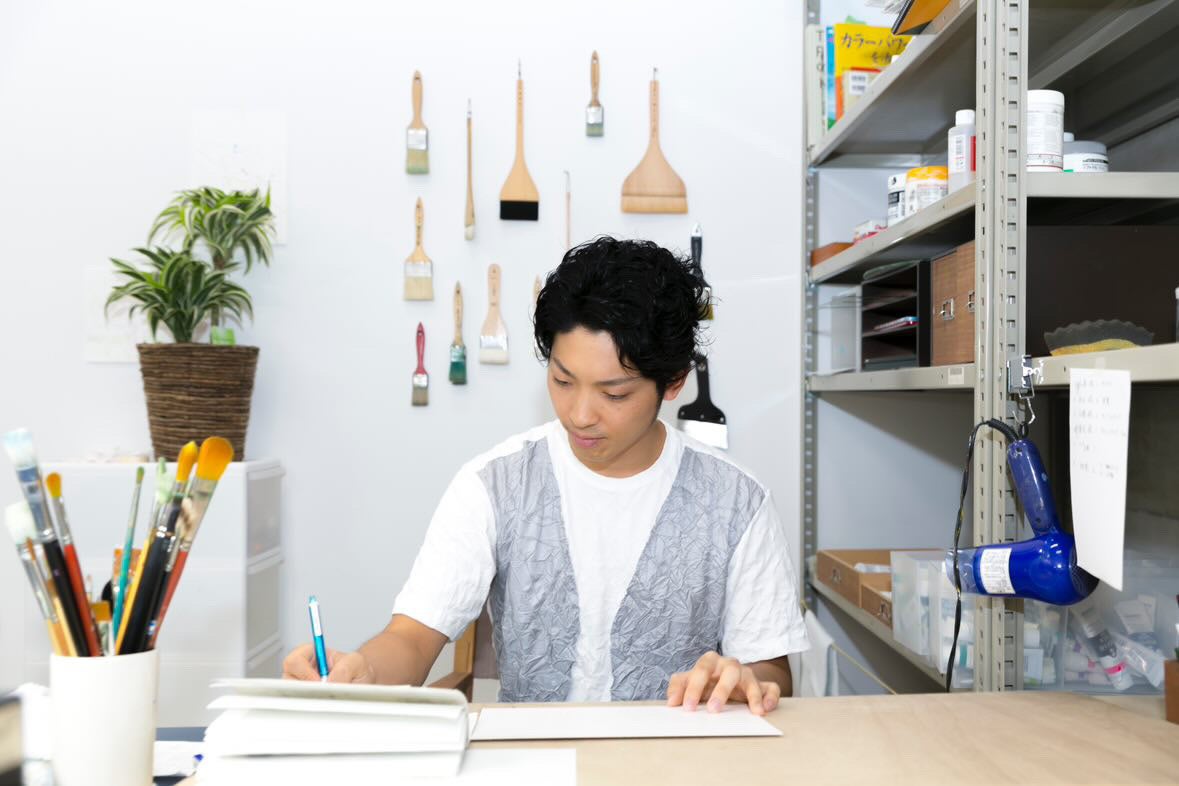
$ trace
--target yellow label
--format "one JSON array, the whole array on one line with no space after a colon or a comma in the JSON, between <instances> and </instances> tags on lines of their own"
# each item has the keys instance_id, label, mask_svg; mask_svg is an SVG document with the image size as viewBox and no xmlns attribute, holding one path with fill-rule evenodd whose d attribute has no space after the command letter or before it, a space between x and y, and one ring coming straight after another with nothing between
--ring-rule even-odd
<instances>
[{"instance_id":1,"label":"yellow label","mask_svg":"<svg viewBox=\"0 0 1179 786\"><path fill-rule=\"evenodd\" d=\"M856 68L881 70L887 66L892 58L902 52L912 37L892 35L890 28L858 24L843 23L834 25L833 45L835 61L834 73L837 78L847 70Z\"/></svg>"}]
</instances>

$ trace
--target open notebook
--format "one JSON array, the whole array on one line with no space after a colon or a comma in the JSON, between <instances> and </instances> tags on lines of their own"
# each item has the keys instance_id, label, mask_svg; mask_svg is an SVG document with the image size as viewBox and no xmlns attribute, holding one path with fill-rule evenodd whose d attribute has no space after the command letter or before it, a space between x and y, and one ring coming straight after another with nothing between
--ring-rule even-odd
<instances>
[{"instance_id":1,"label":"open notebook","mask_svg":"<svg viewBox=\"0 0 1179 786\"><path fill-rule=\"evenodd\" d=\"M275 679L227 679L214 682L212 687L227 691L208 706L222 713L206 728L203 772L214 770L221 776L255 773L264 756L268 772L321 770L347 782L350 775L378 771L387 776L455 775L459 770L469 737L466 699L459 691L417 687L304 682Z\"/></svg>"}]
</instances>

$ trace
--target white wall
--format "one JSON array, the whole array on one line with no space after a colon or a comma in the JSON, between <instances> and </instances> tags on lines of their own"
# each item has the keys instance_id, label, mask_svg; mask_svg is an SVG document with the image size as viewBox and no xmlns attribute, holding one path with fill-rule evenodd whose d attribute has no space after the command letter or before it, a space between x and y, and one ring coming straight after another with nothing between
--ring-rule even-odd
<instances>
[{"instance_id":1,"label":"white wall","mask_svg":"<svg viewBox=\"0 0 1179 786\"><path fill-rule=\"evenodd\" d=\"M704 265L721 300L712 344L714 398L730 418L732 453L771 485L797 547L798 345L802 4L748 0L736 3L610 2L578 6L540 2L318 3L93 4L25 1L0 5L0 223L0 331L5 383L0 387L0 426L33 428L45 459L150 447L136 365L85 362L86 273L143 241L151 219L174 190L188 186L195 118L231 127L251 112L286 118L288 235L272 265L247 279L259 319L238 338L262 347L248 448L251 457L277 457L285 465L286 638L305 638L304 595L318 593L332 646L353 648L384 623L440 494L462 460L550 415L540 368L531 354L527 308L534 276L555 266L563 249L562 169L572 171L574 241L604 232L646 238L684 250L694 220L706 229ZM621 183L646 148L647 87L652 65L661 69L663 150L689 187L689 216L624 216L618 207ZM457 277L467 293L466 342L472 348L485 311L485 269L492 260L503 266L511 365L481 368L471 356L469 387L455 388L446 383L451 291ZM498 192L512 162L516 58L524 62L528 164L541 192L540 223L498 222ZM412 210L418 195L426 205L425 247L435 263L436 302L401 301L401 263L413 247ZM420 178L404 174L404 129L410 120L409 81L415 67L423 72L432 174ZM477 240L463 241L465 104L474 99ZM600 51L607 136L596 141L583 136L590 50ZM409 407L414 328L420 319L427 327L430 407ZM87 517L122 515L121 511L73 511L75 532L85 539ZM0 473L0 502L17 498L8 471Z\"/></svg>"}]
</instances>

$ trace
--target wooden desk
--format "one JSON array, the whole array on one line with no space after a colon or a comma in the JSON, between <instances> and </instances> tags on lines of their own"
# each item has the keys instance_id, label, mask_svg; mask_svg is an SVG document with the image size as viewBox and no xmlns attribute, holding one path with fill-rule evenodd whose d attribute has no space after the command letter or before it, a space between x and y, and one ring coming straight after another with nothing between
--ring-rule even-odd
<instances>
[{"instance_id":1,"label":"wooden desk","mask_svg":"<svg viewBox=\"0 0 1179 786\"><path fill-rule=\"evenodd\" d=\"M473 743L471 747L572 747L577 749L578 786L621 786L658 783L758 786L792 784L899 784L1108 784L1179 783L1179 725L1154 720L1095 699L1074 694L1025 692L1001 694L973 693L790 699L766 717L785 734L775 738L668 739Z\"/></svg>"},{"instance_id":2,"label":"wooden desk","mask_svg":"<svg viewBox=\"0 0 1179 786\"><path fill-rule=\"evenodd\" d=\"M971 693L789 699L767 718L785 734L775 738L749 738L475 742L473 748L517 747L576 748L579 786L643 786L668 783L678 786L782 786L786 784L867 784L874 786L932 784L1179 784L1179 726L1118 707L1113 703L1072 693ZM199 779L182 782L200 786Z\"/></svg>"}]
</instances>

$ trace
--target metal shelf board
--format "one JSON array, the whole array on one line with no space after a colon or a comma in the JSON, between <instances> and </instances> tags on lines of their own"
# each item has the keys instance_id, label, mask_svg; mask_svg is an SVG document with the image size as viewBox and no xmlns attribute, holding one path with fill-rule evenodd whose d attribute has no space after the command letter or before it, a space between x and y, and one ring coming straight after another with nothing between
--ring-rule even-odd
<instances>
[{"instance_id":1,"label":"metal shelf board","mask_svg":"<svg viewBox=\"0 0 1179 786\"><path fill-rule=\"evenodd\" d=\"M1069 373L1071 368L1129 370L1133 383L1179 383L1179 344L1172 343L1138 348L1062 356L1036 358L1033 362L1033 368L1039 372L1034 381L1037 388L1065 387L1069 385Z\"/></svg>"},{"instance_id":2,"label":"metal shelf board","mask_svg":"<svg viewBox=\"0 0 1179 786\"><path fill-rule=\"evenodd\" d=\"M811 268L810 277L812 283L859 281L859 275L865 268L903 260L928 258L943 253L972 238L974 233L973 211L975 204L975 188L965 187L912 216Z\"/></svg>"},{"instance_id":3,"label":"metal shelf board","mask_svg":"<svg viewBox=\"0 0 1179 786\"><path fill-rule=\"evenodd\" d=\"M808 153L810 165L816 166L826 162L837 165L841 156L914 154L939 145L957 109L972 108L975 104L975 0L951 3L921 34L913 38L902 56L879 75L864 94ZM896 165L884 158L879 165Z\"/></svg>"},{"instance_id":4,"label":"metal shelf board","mask_svg":"<svg viewBox=\"0 0 1179 786\"><path fill-rule=\"evenodd\" d=\"M1174 66L1172 38L1179 29L1179 0L1038 0L1029 6L1029 49L1028 82L1031 89L1048 88L1065 92L1068 127L1080 139L1099 139L1111 147L1179 115L1179 71Z\"/></svg>"},{"instance_id":5,"label":"metal shelf board","mask_svg":"<svg viewBox=\"0 0 1179 786\"><path fill-rule=\"evenodd\" d=\"M1088 173L1025 173L1029 223L1035 225L1104 225L1134 222L1155 224L1179 222L1179 173L1162 172ZM863 270L896 261L934 257L974 238L975 187L967 187L955 192L933 205L813 267L810 273L812 283L838 283L857 282Z\"/></svg>"},{"instance_id":6,"label":"metal shelf board","mask_svg":"<svg viewBox=\"0 0 1179 786\"><path fill-rule=\"evenodd\" d=\"M910 368L876 371L813 375L808 378L808 390L813 393L828 392L891 391L939 390L972 392L975 384L975 367L973 363L956 365Z\"/></svg>"},{"instance_id":7,"label":"metal shelf board","mask_svg":"<svg viewBox=\"0 0 1179 786\"><path fill-rule=\"evenodd\" d=\"M1105 225L1131 222L1150 224L1173 223L1179 219L1179 173L1165 172L1111 172L1107 173L1026 173L1025 182L1029 199L1028 212L1029 223L1035 225L1066 224Z\"/></svg>"},{"instance_id":8,"label":"metal shelf board","mask_svg":"<svg viewBox=\"0 0 1179 786\"><path fill-rule=\"evenodd\" d=\"M812 580L811 586L826 600L849 616L857 623L868 630L936 683L944 686L945 678L922 658L902 645L894 639L891 628L885 625L866 611L854 605L838 593L821 582Z\"/></svg>"}]
</instances>

